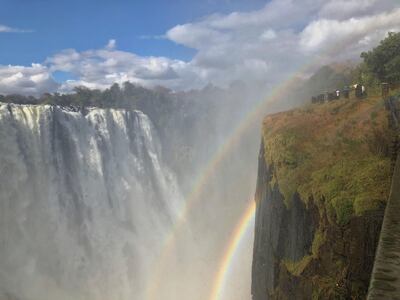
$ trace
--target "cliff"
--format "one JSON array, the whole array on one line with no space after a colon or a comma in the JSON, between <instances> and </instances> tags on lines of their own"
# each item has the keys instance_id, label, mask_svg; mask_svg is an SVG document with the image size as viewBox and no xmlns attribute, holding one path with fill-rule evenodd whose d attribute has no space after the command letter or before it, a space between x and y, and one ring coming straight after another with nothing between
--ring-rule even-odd
<instances>
[{"instance_id":1,"label":"cliff","mask_svg":"<svg viewBox=\"0 0 400 300\"><path fill-rule=\"evenodd\" d=\"M321 105L314 105L269 116L264 120L256 194L257 204L252 279L252 290L253 300L270 299L365 299L368 286L391 180L391 158L390 147L392 135L383 101L377 97L361 100L340 100Z\"/></svg>"}]
</instances>

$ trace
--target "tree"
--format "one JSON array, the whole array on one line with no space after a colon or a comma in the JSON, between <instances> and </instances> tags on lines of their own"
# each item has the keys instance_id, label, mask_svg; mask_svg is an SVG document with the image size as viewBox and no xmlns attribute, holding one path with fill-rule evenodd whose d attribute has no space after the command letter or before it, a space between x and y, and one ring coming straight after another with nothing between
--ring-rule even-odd
<instances>
[{"instance_id":1,"label":"tree","mask_svg":"<svg viewBox=\"0 0 400 300\"><path fill-rule=\"evenodd\" d=\"M103 105L105 105L105 107L110 107L117 108L115 107L126 108L124 107L123 98L123 94L121 89L118 83L115 83L112 85L102 93L102 97Z\"/></svg>"},{"instance_id":2,"label":"tree","mask_svg":"<svg viewBox=\"0 0 400 300\"><path fill-rule=\"evenodd\" d=\"M391 84L396 84L400 82L400 33L389 32L388 36L380 42L379 46L370 51L361 53L361 58L363 58L365 64L369 70L379 81L383 82L387 82Z\"/></svg>"},{"instance_id":3,"label":"tree","mask_svg":"<svg viewBox=\"0 0 400 300\"><path fill-rule=\"evenodd\" d=\"M74 88L74 91L75 93L72 98L72 104L76 105L81 106L89 105L90 102L92 97L92 90L84 86L78 86Z\"/></svg>"}]
</instances>

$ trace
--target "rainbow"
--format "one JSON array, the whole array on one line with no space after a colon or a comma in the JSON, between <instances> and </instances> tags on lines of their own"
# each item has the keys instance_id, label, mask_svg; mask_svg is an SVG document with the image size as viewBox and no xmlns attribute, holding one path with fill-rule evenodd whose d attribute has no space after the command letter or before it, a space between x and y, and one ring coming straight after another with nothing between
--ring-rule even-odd
<instances>
[{"instance_id":1,"label":"rainbow","mask_svg":"<svg viewBox=\"0 0 400 300\"><path fill-rule=\"evenodd\" d=\"M256 208L256 203L253 199L250 204L241 218L233 233L231 238L226 249L216 276L210 298L210 300L217 300L221 299L225 285L228 274L234 258L237 251L241 242L245 236L251 226L250 225L254 223L254 219Z\"/></svg>"},{"instance_id":2,"label":"rainbow","mask_svg":"<svg viewBox=\"0 0 400 300\"><path fill-rule=\"evenodd\" d=\"M256 209L256 204L254 200L253 202L247 209L240 220L223 255L216 274L213 280L214 284L209 300L219 300L222 296L224 287L228 277L236 253L255 215ZM286 91L288 90L296 84L297 76L298 75L306 73L321 62L319 59L314 59L313 61L306 64L297 72L293 74L282 84L274 89L265 101L256 106L254 110L249 113L242 123L230 138L224 147L228 147L228 149L223 148L223 152L228 151L231 145L237 142L247 130L251 128L252 120L257 120L266 114L266 108L283 97ZM329 50L333 52L337 50L336 47L333 47ZM217 167L211 161L211 164L213 168Z\"/></svg>"},{"instance_id":3,"label":"rainbow","mask_svg":"<svg viewBox=\"0 0 400 300\"><path fill-rule=\"evenodd\" d=\"M267 107L283 98L289 89L297 84L298 74L302 74L308 70L313 65L309 64L299 71L294 73L282 84L274 88L267 98L255 106L238 124L226 141L220 146L215 154L205 167L199 172L191 191L187 196L185 202L177 216L176 220L172 226L170 231L166 236L158 258L151 269L153 271L151 278L148 279L145 294L147 300L157 300L158 287L162 277L161 275L165 269L167 260L170 256L174 249L176 238L183 229L190 211L195 207L205 186L206 186L215 171L221 164L227 155L240 141L245 134L250 130L254 128L254 125L265 116ZM227 261L229 264L224 266L224 259L219 268L215 282L223 283L225 279L219 279L219 274L228 275L228 271L222 271L221 268L228 270L232 260ZM214 287L214 289L221 290L223 287ZM236 247L240 244L237 242ZM227 257L226 253L223 257Z\"/></svg>"}]
</instances>

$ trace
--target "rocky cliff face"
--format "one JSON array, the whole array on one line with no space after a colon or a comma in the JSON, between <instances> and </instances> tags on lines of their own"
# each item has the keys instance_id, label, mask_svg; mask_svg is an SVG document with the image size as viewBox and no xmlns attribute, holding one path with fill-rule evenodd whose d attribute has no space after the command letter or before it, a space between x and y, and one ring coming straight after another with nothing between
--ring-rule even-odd
<instances>
[{"instance_id":1,"label":"rocky cliff face","mask_svg":"<svg viewBox=\"0 0 400 300\"><path fill-rule=\"evenodd\" d=\"M366 295L383 217L383 213L389 185L390 177L384 170L388 170L390 163L386 151L378 152L367 146L372 143L367 132L387 127L383 106L373 108L375 104L358 104L343 102L326 107L309 108L276 115L266 119L260 152L256 199L257 204L252 279L252 292L253 300L277 299L365 299ZM364 163L368 165L365 170L373 170L367 177L373 177L383 188L375 198L376 188L363 179L359 188L353 190L358 172L363 172ZM343 130L340 123L344 113L346 122L353 122L357 130L362 130L367 139L358 143L355 137L349 142L352 129L347 128L345 133L337 134L336 130ZM326 158L323 163L328 164L329 168L322 181L318 181L323 169L314 155L320 150L321 156L333 154L325 152L337 152L334 160ZM371 117L371 108L376 109L375 125L366 124L366 116ZM309 116L311 110L316 110L319 121ZM373 169L377 159L382 169ZM369 198L359 197L363 192L369 192ZM305 131L311 123L317 129ZM330 114L325 118L320 116L326 110ZM350 150L356 151L358 157L352 157ZM347 171L346 163L351 163L353 167ZM335 168L338 164L342 164L338 173ZM363 127L358 127L357 122L363 122ZM358 201L363 201L362 210ZM304 133L295 132L296 128ZM331 195L338 189L338 194Z\"/></svg>"},{"instance_id":2,"label":"rocky cliff face","mask_svg":"<svg viewBox=\"0 0 400 300\"><path fill-rule=\"evenodd\" d=\"M280 285L279 281L280 267L281 262L285 259L296 261L309 254L316 226L316 217L311 209L309 211L296 193L293 198L293 207L287 209L284 203L283 197L277 185L271 186L270 184L272 177L273 167L266 164L264 157L264 148L262 142L259 158L259 166L256 196L257 205L256 224L256 231L254 247L253 272L253 280L252 285L253 299L265 299L266 294L271 296L275 288Z\"/></svg>"}]
</instances>

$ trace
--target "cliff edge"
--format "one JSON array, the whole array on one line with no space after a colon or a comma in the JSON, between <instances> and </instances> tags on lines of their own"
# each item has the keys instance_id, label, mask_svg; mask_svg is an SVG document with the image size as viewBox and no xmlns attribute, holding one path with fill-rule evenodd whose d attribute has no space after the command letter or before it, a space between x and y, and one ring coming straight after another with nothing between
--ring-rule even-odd
<instances>
[{"instance_id":1,"label":"cliff edge","mask_svg":"<svg viewBox=\"0 0 400 300\"><path fill-rule=\"evenodd\" d=\"M264 120L260 153L256 199L257 204L252 279L252 290L253 300L278 299L365 299L372 269L386 202L390 190L391 172L391 143L393 131L390 127L383 100L379 98L369 98L361 100L349 99L335 101L320 105L314 105L269 116Z\"/></svg>"}]
</instances>

